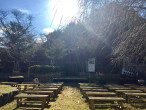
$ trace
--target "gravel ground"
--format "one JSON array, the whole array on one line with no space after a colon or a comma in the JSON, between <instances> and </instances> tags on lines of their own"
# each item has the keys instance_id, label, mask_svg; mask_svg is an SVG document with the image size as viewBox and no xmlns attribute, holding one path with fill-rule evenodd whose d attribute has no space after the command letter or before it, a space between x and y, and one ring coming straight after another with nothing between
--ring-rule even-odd
<instances>
[{"instance_id":1,"label":"gravel ground","mask_svg":"<svg viewBox=\"0 0 146 110\"><path fill-rule=\"evenodd\" d=\"M49 109L44 109L47 110L89 110L89 104L85 102L85 99L83 99L81 94L79 90L80 89L75 88L77 87L64 86L63 90L61 94L59 94L59 96L55 102L50 102L51 106Z\"/></svg>"},{"instance_id":2,"label":"gravel ground","mask_svg":"<svg viewBox=\"0 0 146 110\"><path fill-rule=\"evenodd\" d=\"M78 88L77 87L65 86L64 85L63 90L59 95L58 93L58 96L55 101L52 101L50 102L48 107L43 110L89 110L89 104L86 102L85 101L84 97L83 99L82 96ZM33 108L31 108L21 107L17 109L15 109L16 107L16 102L15 100L13 101L10 103L9 103L2 107L0 107L0 110L14 110L12 109L18 110L31 109ZM35 107L33 109L40 109L36 107Z\"/></svg>"},{"instance_id":3,"label":"gravel ground","mask_svg":"<svg viewBox=\"0 0 146 110\"><path fill-rule=\"evenodd\" d=\"M89 110L89 106L88 102L85 101L85 98L82 98L82 95L79 89L78 87L77 89L77 85L65 85L63 88L63 92L62 90L60 94L58 94L58 96L55 101L51 101L48 106L43 110ZM9 103L4 106L0 107L0 110L31 110L33 109L38 110L40 106L36 107L38 106L36 105L32 108L31 106L31 108L27 106L28 107L21 107L16 109L16 100L15 100L10 103ZM130 105L132 104L125 104L123 105L127 108L123 110L145 110L144 108L138 109L139 108L134 108L134 107ZM109 108L107 109L103 109L106 110L114 110ZM99 110L104 110L102 109L96 109Z\"/></svg>"}]
</instances>

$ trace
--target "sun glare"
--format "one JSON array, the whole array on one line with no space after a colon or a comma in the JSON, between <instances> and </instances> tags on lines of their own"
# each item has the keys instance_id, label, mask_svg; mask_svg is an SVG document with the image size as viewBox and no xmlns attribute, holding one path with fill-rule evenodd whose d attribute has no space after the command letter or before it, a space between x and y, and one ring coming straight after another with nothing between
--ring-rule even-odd
<instances>
[{"instance_id":1,"label":"sun glare","mask_svg":"<svg viewBox=\"0 0 146 110\"><path fill-rule=\"evenodd\" d=\"M57 28L60 24L60 26L63 26L69 23L71 20L79 17L79 13L80 13L79 7L78 0L52 0L50 4L51 11L50 14L51 12L52 25L55 25Z\"/></svg>"}]
</instances>

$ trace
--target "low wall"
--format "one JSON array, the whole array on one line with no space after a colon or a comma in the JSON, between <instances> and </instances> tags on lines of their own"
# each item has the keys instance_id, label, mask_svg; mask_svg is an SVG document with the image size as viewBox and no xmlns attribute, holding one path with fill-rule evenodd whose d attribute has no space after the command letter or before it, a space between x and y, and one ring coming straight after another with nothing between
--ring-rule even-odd
<instances>
[{"instance_id":1,"label":"low wall","mask_svg":"<svg viewBox=\"0 0 146 110\"><path fill-rule=\"evenodd\" d=\"M1 95L0 96L0 107L12 101L13 99L14 101L14 96L18 94L20 92L18 90L14 90L9 93L4 93Z\"/></svg>"},{"instance_id":2,"label":"low wall","mask_svg":"<svg viewBox=\"0 0 146 110\"><path fill-rule=\"evenodd\" d=\"M44 83L47 82L52 82L53 80L53 78L60 78L61 77L61 73L59 71L58 73L54 73L42 74L35 74L34 77L38 78L40 82Z\"/></svg>"},{"instance_id":3,"label":"low wall","mask_svg":"<svg viewBox=\"0 0 146 110\"><path fill-rule=\"evenodd\" d=\"M53 78L57 78L61 77L61 72L58 72L54 73L50 73L44 74L40 74L26 73L21 73L17 74L11 73L0 73L0 82L7 81L8 81L8 77L11 76L24 76L24 81L27 82L33 82L34 77L35 78L38 78L40 82L52 82L53 80Z\"/></svg>"},{"instance_id":4,"label":"low wall","mask_svg":"<svg viewBox=\"0 0 146 110\"><path fill-rule=\"evenodd\" d=\"M60 78L62 77L62 73L60 72L56 73L52 73L44 74L35 74L29 73L13 74L0 74L0 82L3 81L8 81L8 76L12 76L15 75L13 76L17 75L24 76L24 81L28 82L32 82L34 78L38 78L40 82L52 82L53 80L53 78ZM120 78L120 74L116 74L106 73L103 75L103 77L106 82L113 83L119 83ZM84 72L78 74L79 79L80 78L88 78L89 80L89 82L96 82L96 77L95 73L82 73Z\"/></svg>"},{"instance_id":5,"label":"low wall","mask_svg":"<svg viewBox=\"0 0 146 110\"><path fill-rule=\"evenodd\" d=\"M108 83L119 83L120 78L120 74L116 74L106 73L102 76L104 80ZM88 78L89 78L89 82L96 82L96 74L94 73L81 73L80 72L79 77Z\"/></svg>"}]
</instances>

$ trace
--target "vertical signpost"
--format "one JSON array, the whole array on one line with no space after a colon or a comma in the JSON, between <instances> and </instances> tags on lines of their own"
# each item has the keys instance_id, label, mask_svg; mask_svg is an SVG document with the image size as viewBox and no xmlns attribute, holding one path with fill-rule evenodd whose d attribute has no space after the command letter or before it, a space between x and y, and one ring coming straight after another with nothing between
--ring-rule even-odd
<instances>
[{"instance_id":1,"label":"vertical signpost","mask_svg":"<svg viewBox=\"0 0 146 110\"><path fill-rule=\"evenodd\" d=\"M95 72L95 58L92 58L88 59L88 72L91 72L89 73L94 72ZM93 81L92 80L91 76L93 75L89 74L89 82Z\"/></svg>"},{"instance_id":2,"label":"vertical signpost","mask_svg":"<svg viewBox=\"0 0 146 110\"><path fill-rule=\"evenodd\" d=\"M95 58L91 58L89 59L88 60L88 72L95 72Z\"/></svg>"}]
</instances>

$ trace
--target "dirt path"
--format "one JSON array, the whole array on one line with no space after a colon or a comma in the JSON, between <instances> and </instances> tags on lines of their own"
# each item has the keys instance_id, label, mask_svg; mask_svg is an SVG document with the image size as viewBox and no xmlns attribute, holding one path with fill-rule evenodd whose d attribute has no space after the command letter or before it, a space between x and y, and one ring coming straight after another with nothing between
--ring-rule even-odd
<instances>
[{"instance_id":1,"label":"dirt path","mask_svg":"<svg viewBox=\"0 0 146 110\"><path fill-rule=\"evenodd\" d=\"M82 98L82 94L80 92L78 88L69 86L64 86L63 89L62 93L57 96L59 96L55 102L50 102L51 107L48 109L44 109L47 110L89 110L89 105L86 101L85 103L85 99Z\"/></svg>"}]
</instances>

